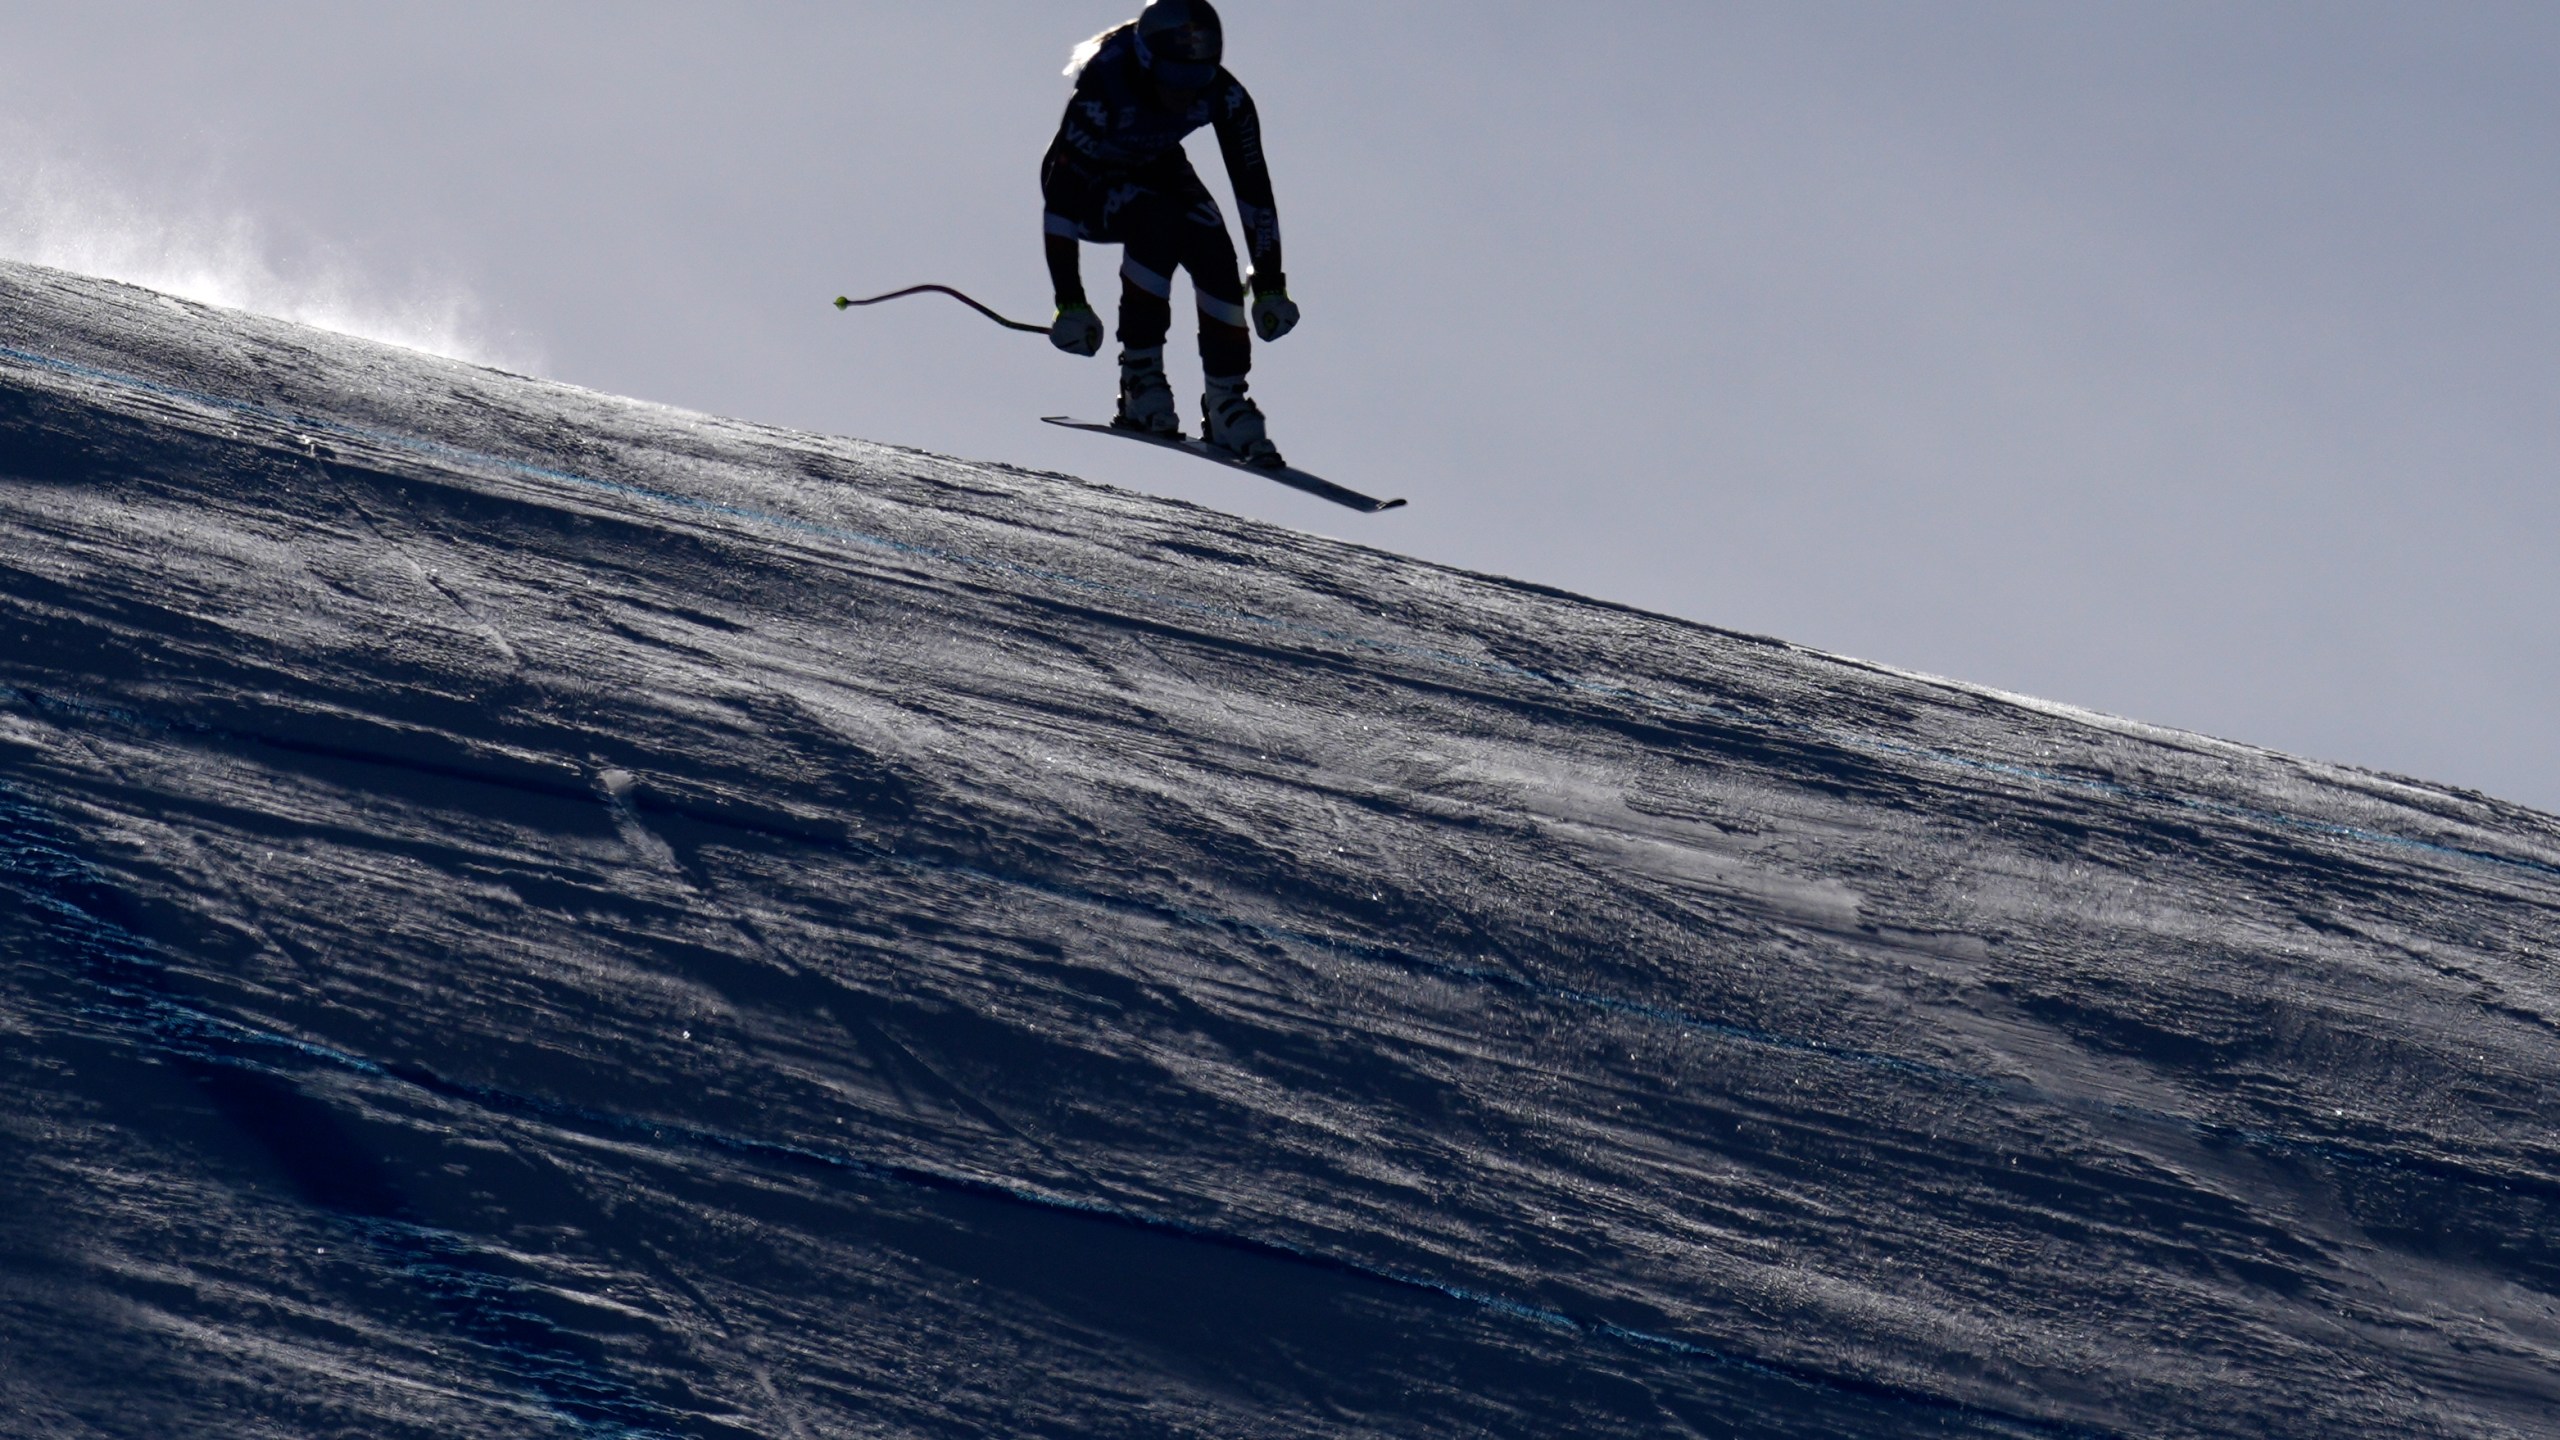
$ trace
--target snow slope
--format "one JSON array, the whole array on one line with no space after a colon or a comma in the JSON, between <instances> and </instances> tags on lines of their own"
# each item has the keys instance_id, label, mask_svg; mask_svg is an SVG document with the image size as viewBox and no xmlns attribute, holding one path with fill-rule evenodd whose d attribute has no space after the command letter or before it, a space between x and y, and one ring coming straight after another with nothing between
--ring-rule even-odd
<instances>
[{"instance_id":1,"label":"snow slope","mask_svg":"<svg viewBox=\"0 0 2560 1440\"><path fill-rule=\"evenodd\" d=\"M26 267L0 267L0 1430L11 1436L2548 1436L2560 1430L2559 822L2486 799L1890 671L1041 474L681 413Z\"/></svg>"}]
</instances>

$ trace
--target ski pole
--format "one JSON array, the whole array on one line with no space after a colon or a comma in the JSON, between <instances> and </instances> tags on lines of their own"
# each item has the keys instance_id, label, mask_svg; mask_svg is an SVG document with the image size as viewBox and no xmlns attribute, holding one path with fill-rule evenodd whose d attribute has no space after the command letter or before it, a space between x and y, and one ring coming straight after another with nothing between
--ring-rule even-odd
<instances>
[{"instance_id":1,"label":"ski pole","mask_svg":"<svg viewBox=\"0 0 2560 1440\"><path fill-rule=\"evenodd\" d=\"M937 284L922 284L864 299L853 299L839 295L833 303L840 311L855 306L867 306L919 293L934 292L949 296L1008 329L1047 335L1052 327L1012 320L954 288Z\"/></svg>"}]
</instances>

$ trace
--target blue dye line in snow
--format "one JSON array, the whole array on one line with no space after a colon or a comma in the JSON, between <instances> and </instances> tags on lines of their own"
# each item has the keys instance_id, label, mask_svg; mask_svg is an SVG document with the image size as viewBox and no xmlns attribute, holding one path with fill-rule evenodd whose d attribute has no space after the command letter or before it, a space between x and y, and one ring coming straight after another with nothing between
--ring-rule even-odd
<instances>
[{"instance_id":1,"label":"blue dye line in snow","mask_svg":"<svg viewBox=\"0 0 2560 1440\"><path fill-rule=\"evenodd\" d=\"M1294 1243L1224 1231L1126 1206L903 1161L887 1161L616 1112L450 1077L416 1063L381 1061L218 1015L153 988L109 978L111 971L163 969L165 947L81 906L64 882L104 885L81 861L39 836L38 812L0 781L0 881L29 877L43 883L7 887L40 905L56 938L71 943L105 1002L80 1007L100 1035L176 1058L295 1082L300 1074L254 1057L291 1057L311 1067L400 1085L489 1112L533 1117L600 1135L839 1174L914 1190L959 1195L1067 1214L1426 1293L1561 1332L1671 1353L1715 1367L1814 1391L2075 1440L2113 1440L2105 1432L2007 1412L1911 1388L1760 1359L1678 1337L1629 1327ZM608 1377L586 1372L565 1378L600 1400L580 1400L564 1408L545 1384L546 1411L582 1430L633 1440L654 1440L667 1433L594 1414L599 1403L664 1411ZM427 1270L407 1263L405 1272L425 1278Z\"/></svg>"},{"instance_id":2,"label":"blue dye line in snow","mask_svg":"<svg viewBox=\"0 0 2560 1440\"><path fill-rule=\"evenodd\" d=\"M1511 662L1404 643L1207 603L1176 595L1005 560L992 559L774 512L577 474L418 437L319 417L303 416L2 345L0 356L83 379L257 418L294 429L318 430L457 465L495 470L969 569L1008 574L1074 589L1137 600L1199 616L1220 619L1458 669L1530 681L1575 693L1620 700L1718 722L1756 725L1920 762L2123 799L2161 803L2234 821L2263 824L2373 846L2393 848L2560 878L2559 864L2260 809L1974 757L1828 726L1532 669Z\"/></svg>"},{"instance_id":3,"label":"blue dye line in snow","mask_svg":"<svg viewBox=\"0 0 2560 1440\"><path fill-rule=\"evenodd\" d=\"M2560 878L2559 864L2189 796L1996 761L1765 713L1650 693L1621 685L1543 672L1516 664L1268 616L1136 586L1097 580L1009 560L992 559L770 511L588 476L414 436L326 418L299 415L0 344L2 357L86 380L261 419L280 426L326 432L457 465L500 471L940 563L1035 580L1448 667L1530 681L1575 693L1627 701L1692 717L1763 727L1920 762L2112 797L2165 804L2234 821L2264 824L2371 846L2393 848Z\"/></svg>"}]
</instances>

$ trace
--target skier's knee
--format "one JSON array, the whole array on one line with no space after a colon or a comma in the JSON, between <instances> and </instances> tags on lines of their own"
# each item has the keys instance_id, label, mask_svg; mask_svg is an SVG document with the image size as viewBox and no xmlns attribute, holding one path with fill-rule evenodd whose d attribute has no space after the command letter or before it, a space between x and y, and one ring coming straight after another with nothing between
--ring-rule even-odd
<instances>
[{"instance_id":1,"label":"skier's knee","mask_svg":"<svg viewBox=\"0 0 2560 1440\"><path fill-rule=\"evenodd\" d=\"M1244 329L1249 323L1249 315L1239 296L1231 299L1212 292L1205 286L1195 287L1196 303L1204 325L1214 325Z\"/></svg>"},{"instance_id":2,"label":"skier's knee","mask_svg":"<svg viewBox=\"0 0 2560 1440\"><path fill-rule=\"evenodd\" d=\"M1171 267L1151 265L1135 254L1125 255L1119 272L1127 286L1155 297L1169 299L1172 293Z\"/></svg>"}]
</instances>

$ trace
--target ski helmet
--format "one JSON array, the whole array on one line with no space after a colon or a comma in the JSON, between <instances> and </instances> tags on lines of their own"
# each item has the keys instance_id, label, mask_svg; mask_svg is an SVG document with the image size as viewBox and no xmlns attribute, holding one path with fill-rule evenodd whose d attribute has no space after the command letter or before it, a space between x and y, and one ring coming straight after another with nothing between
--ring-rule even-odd
<instances>
[{"instance_id":1,"label":"ski helmet","mask_svg":"<svg viewBox=\"0 0 2560 1440\"><path fill-rule=\"evenodd\" d=\"M1215 82L1222 56L1223 40L1221 22L1209 0L1149 0L1136 23L1136 53L1140 66L1161 85L1176 90L1203 90Z\"/></svg>"}]
</instances>

